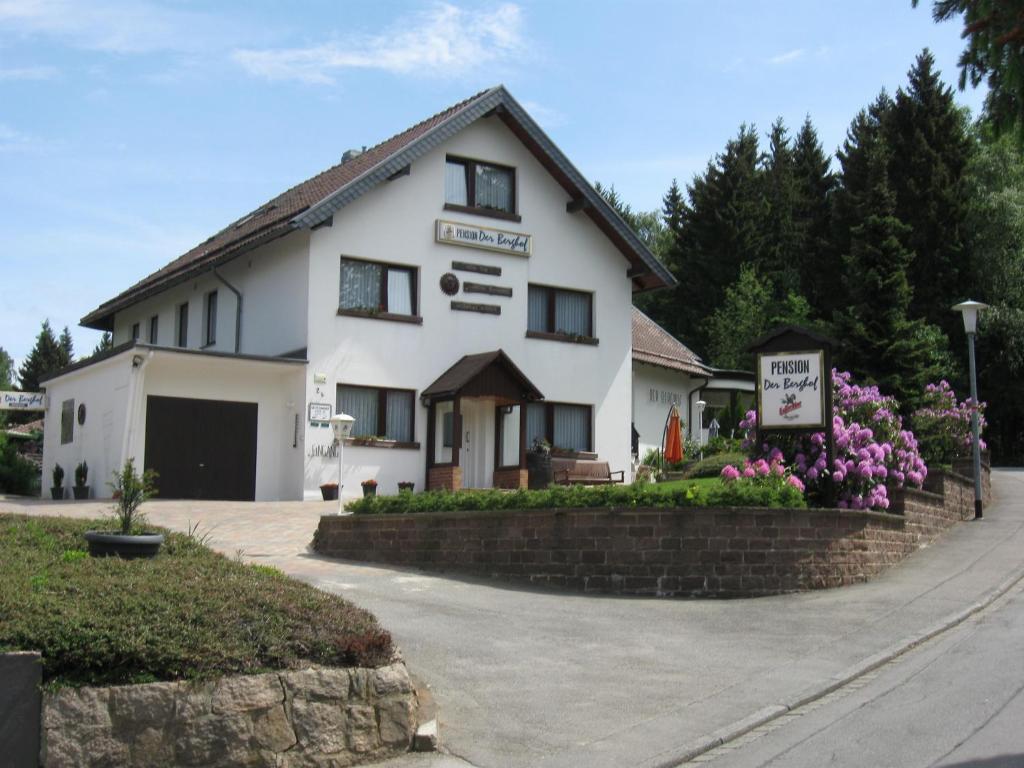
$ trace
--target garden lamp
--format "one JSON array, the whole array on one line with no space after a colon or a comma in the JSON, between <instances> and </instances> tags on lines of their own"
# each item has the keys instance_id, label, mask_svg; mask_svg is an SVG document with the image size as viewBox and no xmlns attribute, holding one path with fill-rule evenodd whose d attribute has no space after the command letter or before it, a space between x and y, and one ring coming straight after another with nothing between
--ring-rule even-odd
<instances>
[{"instance_id":1,"label":"garden lamp","mask_svg":"<svg viewBox=\"0 0 1024 768\"><path fill-rule=\"evenodd\" d=\"M970 387L972 406L973 467L975 498L975 519L983 518L981 468L980 455L980 433L975 352L975 341L978 313L989 306L983 303L969 300L953 306L952 310L961 312L968 341Z\"/></svg>"},{"instance_id":2,"label":"garden lamp","mask_svg":"<svg viewBox=\"0 0 1024 768\"><path fill-rule=\"evenodd\" d=\"M698 443L700 450L700 459L703 460L703 446L704 442L703 437L703 413L707 404L705 400L698 400L696 404L698 415L697 421L698 425Z\"/></svg>"},{"instance_id":3,"label":"garden lamp","mask_svg":"<svg viewBox=\"0 0 1024 768\"><path fill-rule=\"evenodd\" d=\"M329 419L338 453L339 463L338 496L338 515L342 514L343 510L343 452L344 440L351 436L355 420L352 416L344 413L337 413Z\"/></svg>"}]
</instances>

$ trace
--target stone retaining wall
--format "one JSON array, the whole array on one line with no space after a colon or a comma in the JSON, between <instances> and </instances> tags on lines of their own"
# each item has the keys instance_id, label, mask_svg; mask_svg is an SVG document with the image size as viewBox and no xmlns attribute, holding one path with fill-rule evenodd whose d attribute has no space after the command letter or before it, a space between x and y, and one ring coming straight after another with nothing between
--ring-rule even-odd
<instances>
[{"instance_id":1,"label":"stone retaining wall","mask_svg":"<svg viewBox=\"0 0 1024 768\"><path fill-rule=\"evenodd\" d=\"M405 664L399 661L379 669L314 667L303 670L231 677L208 683L175 682L105 687L68 688L44 694L41 764L48 767L127 766L276 766L282 768L313 766L346 766L409 750L416 730L417 701Z\"/></svg>"},{"instance_id":2,"label":"stone retaining wall","mask_svg":"<svg viewBox=\"0 0 1024 768\"><path fill-rule=\"evenodd\" d=\"M962 502L970 480L950 474L942 486L947 496L921 491L897 493L890 513L818 509L710 508L618 508L457 512L406 515L326 516L321 519L315 547L322 554L357 561L382 563L511 580L591 592L638 595L675 596L749 597L852 584L870 579L960 521L973 516L973 499L968 507Z\"/></svg>"}]
</instances>

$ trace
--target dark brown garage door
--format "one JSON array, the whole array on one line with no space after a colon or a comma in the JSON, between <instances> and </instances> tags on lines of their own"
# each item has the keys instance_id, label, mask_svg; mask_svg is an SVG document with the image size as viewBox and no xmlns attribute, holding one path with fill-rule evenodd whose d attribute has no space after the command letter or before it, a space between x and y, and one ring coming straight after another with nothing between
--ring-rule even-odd
<instances>
[{"instance_id":1,"label":"dark brown garage door","mask_svg":"<svg viewBox=\"0 0 1024 768\"><path fill-rule=\"evenodd\" d=\"M160 498L231 500L255 500L255 490L258 406L254 403L148 396L144 467L158 472L157 484Z\"/></svg>"}]
</instances>

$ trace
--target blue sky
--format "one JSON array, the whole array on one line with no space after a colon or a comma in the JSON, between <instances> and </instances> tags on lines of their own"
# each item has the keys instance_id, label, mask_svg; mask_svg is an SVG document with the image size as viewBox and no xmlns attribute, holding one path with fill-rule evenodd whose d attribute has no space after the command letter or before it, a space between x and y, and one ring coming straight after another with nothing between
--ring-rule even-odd
<instances>
[{"instance_id":1,"label":"blue sky","mask_svg":"<svg viewBox=\"0 0 1024 768\"><path fill-rule=\"evenodd\" d=\"M504 82L588 178L614 185L634 208L654 209L673 178L688 182L746 121L764 132L778 115L794 129L810 113L829 152L839 146L851 117L884 87L894 92L920 49L930 46L948 83L956 84L959 25L932 23L929 0L912 10L909 0L791 0L787 2L751 0L462 2L224 2L88 0L0 0L0 344L18 360L30 350L42 319L71 328L78 354L89 353L100 334L76 326L81 316L267 199L336 162L346 148L371 145L485 87ZM983 95L969 90L957 99L977 112Z\"/></svg>"}]
</instances>

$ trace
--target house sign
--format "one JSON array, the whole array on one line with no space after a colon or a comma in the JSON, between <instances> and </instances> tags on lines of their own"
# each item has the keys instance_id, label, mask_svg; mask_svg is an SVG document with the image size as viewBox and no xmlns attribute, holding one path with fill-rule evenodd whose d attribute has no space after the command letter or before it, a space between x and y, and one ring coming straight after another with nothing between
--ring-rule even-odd
<instances>
[{"instance_id":1,"label":"house sign","mask_svg":"<svg viewBox=\"0 0 1024 768\"><path fill-rule=\"evenodd\" d=\"M0 394L0 410L12 410L41 411L45 410L44 393L17 392L11 391L2 391Z\"/></svg>"},{"instance_id":2,"label":"house sign","mask_svg":"<svg viewBox=\"0 0 1024 768\"><path fill-rule=\"evenodd\" d=\"M825 386L824 356L821 350L801 352L783 352L763 353L758 356L758 369L759 419L761 428L812 428L825 426Z\"/></svg>"},{"instance_id":3,"label":"house sign","mask_svg":"<svg viewBox=\"0 0 1024 768\"><path fill-rule=\"evenodd\" d=\"M333 407L328 403L323 403L311 402L308 407L309 413L309 422L329 422L333 414Z\"/></svg>"},{"instance_id":4,"label":"house sign","mask_svg":"<svg viewBox=\"0 0 1024 768\"><path fill-rule=\"evenodd\" d=\"M481 249L522 256L529 256L532 251L532 235L449 221L436 219L435 237L437 242L447 244Z\"/></svg>"}]
</instances>

